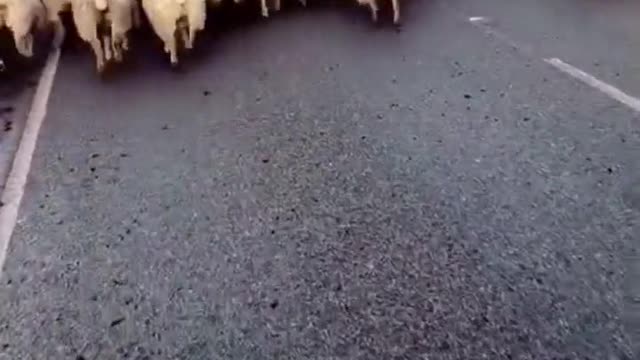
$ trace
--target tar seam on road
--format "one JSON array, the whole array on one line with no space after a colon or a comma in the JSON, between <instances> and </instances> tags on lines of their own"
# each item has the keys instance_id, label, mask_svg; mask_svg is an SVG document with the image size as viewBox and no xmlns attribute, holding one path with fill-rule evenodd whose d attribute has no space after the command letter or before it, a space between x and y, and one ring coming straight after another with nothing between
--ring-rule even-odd
<instances>
[{"instance_id":1,"label":"tar seam on road","mask_svg":"<svg viewBox=\"0 0 640 360\"><path fill-rule=\"evenodd\" d=\"M4 263L13 231L15 227L30 168L38 137L39 131L46 115L48 102L57 70L60 57L60 49L53 49L49 55L41 75L25 125L18 149L16 152L10 172L8 176L2 198L3 206L0 207L0 277L4 268Z\"/></svg>"},{"instance_id":2,"label":"tar seam on road","mask_svg":"<svg viewBox=\"0 0 640 360\"><path fill-rule=\"evenodd\" d=\"M525 54L526 56L530 57L534 57L534 52L532 47L513 40L505 34L497 30L490 25L492 19L485 17L471 17L467 20L473 25L477 27L487 34L487 35L505 43L515 50Z\"/></svg>"}]
</instances>

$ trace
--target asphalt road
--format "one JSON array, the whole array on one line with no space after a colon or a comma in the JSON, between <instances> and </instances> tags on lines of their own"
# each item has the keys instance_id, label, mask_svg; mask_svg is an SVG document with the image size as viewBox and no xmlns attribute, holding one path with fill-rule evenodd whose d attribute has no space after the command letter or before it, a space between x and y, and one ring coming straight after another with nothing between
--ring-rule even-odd
<instances>
[{"instance_id":1,"label":"asphalt road","mask_svg":"<svg viewBox=\"0 0 640 360\"><path fill-rule=\"evenodd\" d=\"M372 27L363 8L313 6L309 9L290 9L267 20L236 19L228 23L229 13L217 16L180 72L169 71L158 43L136 41L137 60L101 82L94 74L93 61L87 49L67 48L62 58L0 285L0 359L607 359L635 359L640 347L640 115L605 94L551 67L541 59L556 56L635 96L639 96L640 6L632 1L435 0L406 2L402 32L388 25ZM488 16L493 34L468 22L469 16Z\"/></svg>"}]
</instances>

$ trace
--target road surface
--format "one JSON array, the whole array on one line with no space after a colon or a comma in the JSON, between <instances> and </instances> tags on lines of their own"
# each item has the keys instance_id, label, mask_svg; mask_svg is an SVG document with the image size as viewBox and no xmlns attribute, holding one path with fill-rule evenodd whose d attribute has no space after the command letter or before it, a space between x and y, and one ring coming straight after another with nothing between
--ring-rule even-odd
<instances>
[{"instance_id":1,"label":"road surface","mask_svg":"<svg viewBox=\"0 0 640 360\"><path fill-rule=\"evenodd\" d=\"M637 359L640 352L640 112L619 96L640 97L640 4L632 1L524 0L433 0L406 2L402 32L388 25L371 27L365 9L313 5L304 11L293 4L269 20L245 19L235 26L217 16L180 72L169 71L158 43L136 41L136 61L101 82L94 74L94 63L88 49L76 47L63 52L38 140L16 227L7 253L0 288L0 359L547 359ZM544 60L557 59L599 80L596 84Z\"/></svg>"}]
</instances>

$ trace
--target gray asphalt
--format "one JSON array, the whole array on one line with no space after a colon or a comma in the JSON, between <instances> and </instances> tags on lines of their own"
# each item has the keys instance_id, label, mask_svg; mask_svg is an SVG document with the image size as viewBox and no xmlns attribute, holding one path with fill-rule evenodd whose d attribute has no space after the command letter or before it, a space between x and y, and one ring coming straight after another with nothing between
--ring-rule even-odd
<instances>
[{"instance_id":1,"label":"gray asphalt","mask_svg":"<svg viewBox=\"0 0 640 360\"><path fill-rule=\"evenodd\" d=\"M406 3L402 32L388 25L371 27L364 9L315 6L283 12L269 20L244 20L242 26L231 26L218 16L180 72L169 71L158 43L137 41L137 61L102 81L95 76L89 50L69 47L63 56L0 286L0 359L635 359L640 346L640 226L640 116L607 96L555 70L540 59L557 56L639 97L640 79L632 55L638 52L638 6L631 2L488 0L462 1L438 0ZM467 16L491 16L500 31L535 48L529 55L469 24Z\"/></svg>"}]
</instances>

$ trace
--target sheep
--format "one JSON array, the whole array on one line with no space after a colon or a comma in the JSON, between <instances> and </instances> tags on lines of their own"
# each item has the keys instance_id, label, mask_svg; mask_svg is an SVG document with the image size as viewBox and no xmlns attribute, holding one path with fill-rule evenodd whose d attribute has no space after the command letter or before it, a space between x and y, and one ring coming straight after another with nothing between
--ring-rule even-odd
<instances>
[{"instance_id":1,"label":"sheep","mask_svg":"<svg viewBox=\"0 0 640 360\"><path fill-rule=\"evenodd\" d=\"M180 37L183 46L187 49L192 49L194 44L195 38L197 32L205 28L207 0L142 0L142 6L150 22L153 29L161 40L164 42L164 51L169 54L171 63L175 67L178 63L178 46L177 37ZM220 1L215 1L212 3L217 3Z\"/></svg>"},{"instance_id":2,"label":"sheep","mask_svg":"<svg viewBox=\"0 0 640 360\"><path fill-rule=\"evenodd\" d=\"M141 22L140 15L140 11L138 4L135 0L104 0L105 4L98 4L104 13L106 10L102 25L110 30L110 42L108 36L104 36L105 53L107 56L107 60L111 60L110 54L112 53L116 61L121 62L123 58L123 52L129 50L128 37L128 33L131 29L140 27ZM110 45L111 49L108 48Z\"/></svg>"},{"instance_id":3,"label":"sheep","mask_svg":"<svg viewBox=\"0 0 640 360\"><path fill-rule=\"evenodd\" d=\"M34 38L32 30L45 28L46 22L46 10L39 0L0 0L0 28L6 26L12 31L16 49L20 54L26 57L33 57L33 48Z\"/></svg>"},{"instance_id":4,"label":"sheep","mask_svg":"<svg viewBox=\"0 0 640 360\"><path fill-rule=\"evenodd\" d=\"M379 0L356 0L359 5L369 6L372 16L372 20L377 23L378 17L379 6L378 4ZM399 5L400 0L391 0L393 8L394 16L393 20L394 24L399 25L400 23L400 3Z\"/></svg>"},{"instance_id":5,"label":"sheep","mask_svg":"<svg viewBox=\"0 0 640 360\"><path fill-rule=\"evenodd\" d=\"M111 58L111 42L110 38L106 38L104 49L98 29L103 20L103 16L102 11L106 11L106 0L70 0L74 24L75 24L78 35L84 41L90 44L94 52L96 59L96 66L99 73L104 71L106 63L106 58Z\"/></svg>"},{"instance_id":6,"label":"sheep","mask_svg":"<svg viewBox=\"0 0 640 360\"><path fill-rule=\"evenodd\" d=\"M46 8L49 21L54 24L55 36L54 45L60 46L65 34L65 30L60 18L60 12L71 10L74 23L79 37L84 41L90 44L96 58L96 66L99 73L104 71L107 61L114 59L119 62L123 60L123 52L129 49L127 34L132 27L139 27L141 20L137 0L43 0Z\"/></svg>"}]
</instances>

